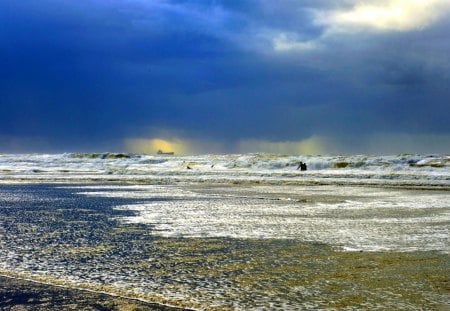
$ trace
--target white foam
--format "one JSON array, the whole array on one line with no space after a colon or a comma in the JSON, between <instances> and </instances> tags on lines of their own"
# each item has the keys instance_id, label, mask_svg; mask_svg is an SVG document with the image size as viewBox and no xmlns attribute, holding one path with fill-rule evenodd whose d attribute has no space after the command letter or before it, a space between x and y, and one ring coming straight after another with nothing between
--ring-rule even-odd
<instances>
[{"instance_id":1,"label":"white foam","mask_svg":"<svg viewBox=\"0 0 450 311\"><path fill-rule=\"evenodd\" d=\"M386 250L408 251L419 250L437 250L449 253L448 239L450 220L450 195L442 192L425 192L399 191L358 187L307 187L300 189L291 186L269 187L238 187L229 193L222 194L222 189L218 189L212 193L199 193L179 187L169 186L147 186L136 188L123 186L121 191L97 191L84 193L89 195L115 197L160 198L166 199L146 203L121 206L117 208L137 211L137 216L121 218L123 222L151 224L154 228L153 234L168 237L225 237L251 239L293 239L306 242L325 243L348 250L363 250L367 251ZM298 199L304 196L319 197L332 194L335 198L327 202L305 202Z\"/></svg>"},{"instance_id":2,"label":"white foam","mask_svg":"<svg viewBox=\"0 0 450 311\"><path fill-rule=\"evenodd\" d=\"M45 155L30 154L26 155L0 155L0 182L49 182L60 181L79 182L104 181L161 183L172 186L139 185L131 186L85 186L74 189L81 194L93 196L128 197L147 199L161 199L154 202L120 207L138 211L138 216L125 219L130 222L152 223L158 230L157 234L169 236L220 236L224 237L294 239L327 243L350 249L374 250L379 249L436 249L448 251L448 241L442 237L448 234L450 198L447 192L427 192L397 191L375 188L379 186L408 187L425 186L429 188L450 189L449 156L425 156L415 155L381 156L354 155L350 156L283 156L259 154L213 156L209 155L180 157L132 156L125 158L78 157L68 154ZM184 185L201 184L243 184L229 193L221 191L203 193L196 193ZM343 200L311 202L302 200L303 197L319 197L328 195L341 196ZM297 170L299 161L307 162L309 170L305 172ZM252 184L267 185L253 188ZM317 184L329 186L313 187Z\"/></svg>"},{"instance_id":3,"label":"white foam","mask_svg":"<svg viewBox=\"0 0 450 311\"><path fill-rule=\"evenodd\" d=\"M272 184L283 184L297 182L312 184L316 183L405 186L450 187L450 156L423 156L415 155L381 156L354 155L350 156L283 156L259 154L213 156L213 155L176 157L166 157L135 155L124 158L78 157L68 154L43 155L37 154L27 155L0 155L0 181L8 182L21 181L75 181L79 182L96 180L100 182L109 180L134 182L147 180L166 183L183 182L226 182L268 182ZM308 171L300 172L297 168L300 161L308 163Z\"/></svg>"}]
</instances>

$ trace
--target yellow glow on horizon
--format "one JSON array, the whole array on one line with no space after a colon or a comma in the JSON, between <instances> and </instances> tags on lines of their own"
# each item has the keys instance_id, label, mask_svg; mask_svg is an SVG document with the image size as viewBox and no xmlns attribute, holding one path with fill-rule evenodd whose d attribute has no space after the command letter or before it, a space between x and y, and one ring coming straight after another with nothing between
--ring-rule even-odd
<instances>
[{"instance_id":1,"label":"yellow glow on horizon","mask_svg":"<svg viewBox=\"0 0 450 311\"><path fill-rule=\"evenodd\" d=\"M343 11L336 11L324 16L318 17L321 23L329 24L340 30L356 30L360 27L367 27L380 30L393 30L402 31L418 29L426 27L440 17L444 12L450 8L450 3L446 0L387 0L383 1L368 1L360 2L351 9Z\"/></svg>"},{"instance_id":2,"label":"yellow glow on horizon","mask_svg":"<svg viewBox=\"0 0 450 311\"><path fill-rule=\"evenodd\" d=\"M326 139L318 136L313 136L309 138L299 141L288 141L276 142L260 140L244 140L238 143L238 148L239 152L245 153L250 152L261 152L279 154L288 154L292 155L305 154L311 155L324 154L327 150L326 145L327 147Z\"/></svg>"},{"instance_id":3,"label":"yellow glow on horizon","mask_svg":"<svg viewBox=\"0 0 450 311\"><path fill-rule=\"evenodd\" d=\"M152 155L157 153L159 149L165 152L173 152L177 155L199 154L219 152L220 153L227 152L223 144L218 141L177 139L149 138L134 138L125 140L125 145L128 151L134 153L148 154ZM257 152L279 154L288 154L292 155L301 154L309 154L313 155L326 153L329 146L325 138L317 136L312 137L299 141L283 141L251 140L241 140L229 147L228 152L249 153L253 153Z\"/></svg>"},{"instance_id":4,"label":"yellow glow on horizon","mask_svg":"<svg viewBox=\"0 0 450 311\"><path fill-rule=\"evenodd\" d=\"M314 135L306 139L294 141L272 141L261 139L245 139L237 141L233 143L219 140L203 140L148 138L128 139L124 142L128 152L144 154L155 155L159 149L166 152L172 151L177 155L223 154L236 153L267 153L283 155L324 155L332 153L341 153L345 154L352 153L390 154L410 152L411 153L417 152L438 153L446 154L447 150L445 148L450 140L450 135L431 135L427 134L419 135L414 135L406 133L382 133L370 136L365 136L358 144L354 144L352 139L348 140L346 137L332 136L324 136Z\"/></svg>"},{"instance_id":5,"label":"yellow glow on horizon","mask_svg":"<svg viewBox=\"0 0 450 311\"><path fill-rule=\"evenodd\" d=\"M125 143L127 148L130 152L137 153L156 154L160 150L164 152L173 152L178 155L186 154L189 149L188 143L186 141L178 140L179 139L169 140L160 138L156 138L148 139L142 138L140 139L127 139Z\"/></svg>"}]
</instances>

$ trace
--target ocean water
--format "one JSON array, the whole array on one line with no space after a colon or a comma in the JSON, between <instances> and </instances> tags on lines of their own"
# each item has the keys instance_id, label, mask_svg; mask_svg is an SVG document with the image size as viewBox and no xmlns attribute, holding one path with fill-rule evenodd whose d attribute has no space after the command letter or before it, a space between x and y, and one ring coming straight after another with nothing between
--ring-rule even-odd
<instances>
[{"instance_id":1,"label":"ocean water","mask_svg":"<svg viewBox=\"0 0 450 311\"><path fill-rule=\"evenodd\" d=\"M450 182L450 156L436 155L414 155L378 156L357 155L345 156L289 156L265 154L221 155L187 156L182 157L103 153L87 153L85 154L25 154L16 155L0 154L0 178L1 182L34 181L56 182L65 181L73 182L104 181L158 183L236 183L261 183L277 185L289 184L304 185L324 184L329 185L363 185L376 186L449 188ZM301 160L308 165L308 171L300 171L296 168Z\"/></svg>"},{"instance_id":2,"label":"ocean water","mask_svg":"<svg viewBox=\"0 0 450 311\"><path fill-rule=\"evenodd\" d=\"M393 308L407 310L448 307L449 300L450 157L442 155L350 156L286 156L262 154L185 156L181 157L105 153L101 154L58 154L0 155L0 272L47 282L104 291L164 303L200 309L265 310ZM307 164L308 171L297 170L300 160Z\"/></svg>"}]
</instances>

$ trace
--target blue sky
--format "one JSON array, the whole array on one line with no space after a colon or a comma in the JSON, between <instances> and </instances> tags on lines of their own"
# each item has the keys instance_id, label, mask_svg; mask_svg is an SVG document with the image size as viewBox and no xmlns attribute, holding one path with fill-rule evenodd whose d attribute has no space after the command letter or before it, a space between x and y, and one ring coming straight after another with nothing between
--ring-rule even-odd
<instances>
[{"instance_id":1,"label":"blue sky","mask_svg":"<svg viewBox=\"0 0 450 311\"><path fill-rule=\"evenodd\" d=\"M268 152L285 153L399 153L403 152L450 153L450 137L450 2L446 0L294 0L276 1L260 0L238 1L101 0L79 1L57 0L1 0L0 5L0 147L0 152L126 151L153 153L156 148L172 149L184 153Z\"/></svg>"}]
</instances>

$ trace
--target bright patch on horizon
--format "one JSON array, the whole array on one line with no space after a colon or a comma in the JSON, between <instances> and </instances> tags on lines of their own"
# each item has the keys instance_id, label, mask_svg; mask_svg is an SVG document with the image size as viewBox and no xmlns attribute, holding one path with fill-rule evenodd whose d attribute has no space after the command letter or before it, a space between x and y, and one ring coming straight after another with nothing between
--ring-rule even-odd
<instances>
[{"instance_id":1,"label":"bright patch on horizon","mask_svg":"<svg viewBox=\"0 0 450 311\"><path fill-rule=\"evenodd\" d=\"M159 138L155 138L151 139L127 139L125 143L127 148L131 152L136 153L155 154L160 150L164 152L173 152L176 154L184 154L189 150L187 143L183 141L179 140L167 140Z\"/></svg>"},{"instance_id":2,"label":"bright patch on horizon","mask_svg":"<svg viewBox=\"0 0 450 311\"><path fill-rule=\"evenodd\" d=\"M275 142L260 140L244 140L238 143L237 149L241 153L253 153L255 152L279 154L287 154L294 155L305 154L310 155L325 154L327 150L326 147L327 146L326 139L318 136L313 136L309 138L299 141L289 141Z\"/></svg>"},{"instance_id":3,"label":"bright patch on horizon","mask_svg":"<svg viewBox=\"0 0 450 311\"><path fill-rule=\"evenodd\" d=\"M365 3L359 2L349 10L341 10L328 13L317 13L317 23L328 25L334 30L348 32L361 30L361 28L366 28L384 31L394 30L397 31L405 31L421 29L426 27L440 18L450 9L450 2L446 0L391 0L387 1L365 1Z\"/></svg>"}]
</instances>

